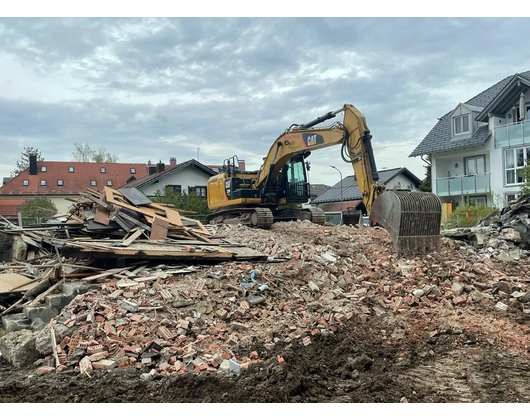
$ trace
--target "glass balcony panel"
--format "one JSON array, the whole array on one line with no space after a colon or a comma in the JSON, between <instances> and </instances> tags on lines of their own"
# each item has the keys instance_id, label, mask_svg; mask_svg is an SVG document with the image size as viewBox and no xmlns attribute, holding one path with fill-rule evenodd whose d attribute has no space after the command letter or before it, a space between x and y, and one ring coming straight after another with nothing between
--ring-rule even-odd
<instances>
[{"instance_id":1,"label":"glass balcony panel","mask_svg":"<svg viewBox=\"0 0 530 420\"><path fill-rule=\"evenodd\" d=\"M495 145L496 148L499 148L509 146L509 144L508 131L506 126L502 126L504 127L498 127L494 129Z\"/></svg>"},{"instance_id":2,"label":"glass balcony panel","mask_svg":"<svg viewBox=\"0 0 530 420\"><path fill-rule=\"evenodd\" d=\"M517 124L513 125L507 125L508 131L509 145L511 146L523 144L523 125L521 124Z\"/></svg>"},{"instance_id":3,"label":"glass balcony panel","mask_svg":"<svg viewBox=\"0 0 530 420\"><path fill-rule=\"evenodd\" d=\"M448 196L449 194L449 183L447 179L438 179L436 180L437 190L437 195L440 196Z\"/></svg>"},{"instance_id":4,"label":"glass balcony panel","mask_svg":"<svg viewBox=\"0 0 530 420\"><path fill-rule=\"evenodd\" d=\"M476 178L475 182L476 188L476 193L482 193L489 192L490 190L490 175L488 174L477 175Z\"/></svg>"},{"instance_id":5,"label":"glass balcony panel","mask_svg":"<svg viewBox=\"0 0 530 420\"><path fill-rule=\"evenodd\" d=\"M450 195L461 194L462 194L462 178L458 177L460 178L453 178L449 179L449 187Z\"/></svg>"},{"instance_id":6,"label":"glass balcony panel","mask_svg":"<svg viewBox=\"0 0 530 420\"><path fill-rule=\"evenodd\" d=\"M462 193L465 194L470 194L475 193L475 182L476 176L468 176L462 178Z\"/></svg>"}]
</instances>

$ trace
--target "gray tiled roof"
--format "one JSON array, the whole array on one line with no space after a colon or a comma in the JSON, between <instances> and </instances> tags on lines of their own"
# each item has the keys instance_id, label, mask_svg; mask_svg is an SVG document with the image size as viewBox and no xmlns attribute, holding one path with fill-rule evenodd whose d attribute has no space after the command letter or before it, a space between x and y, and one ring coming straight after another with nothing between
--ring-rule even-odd
<instances>
[{"instance_id":1,"label":"gray tiled roof","mask_svg":"<svg viewBox=\"0 0 530 420\"><path fill-rule=\"evenodd\" d=\"M450 116L451 112L447 112L436 124L422 141L408 157L418 156L452 150L456 150L469 147L474 147L482 145L489 139L489 131L487 126L480 127L475 131L471 137L456 141L451 141L451 125ZM474 97L465 102L472 110L480 112L489 105L504 88L516 75L512 75L507 77ZM526 78L530 78L530 71L518 74Z\"/></svg>"},{"instance_id":2,"label":"gray tiled roof","mask_svg":"<svg viewBox=\"0 0 530 420\"><path fill-rule=\"evenodd\" d=\"M347 177L342 180L342 197L343 201L358 200L362 198L362 195L359 189L355 176L352 175ZM422 181L405 168L394 168L392 169L378 171L379 177L379 183L385 184L398 175L402 173L413 181L416 186ZM315 204L333 202L337 202L341 200L341 184L340 181L310 203Z\"/></svg>"},{"instance_id":3,"label":"gray tiled roof","mask_svg":"<svg viewBox=\"0 0 530 420\"><path fill-rule=\"evenodd\" d=\"M194 159L190 159L192 160L185 161L174 166L165 167L164 171L144 176L140 178L134 180L122 186L122 187L133 188L142 188L153 183L158 180L165 177L170 174L190 166L194 166L200 170L206 172L209 176L213 176L217 174L216 172L202 164Z\"/></svg>"}]
</instances>

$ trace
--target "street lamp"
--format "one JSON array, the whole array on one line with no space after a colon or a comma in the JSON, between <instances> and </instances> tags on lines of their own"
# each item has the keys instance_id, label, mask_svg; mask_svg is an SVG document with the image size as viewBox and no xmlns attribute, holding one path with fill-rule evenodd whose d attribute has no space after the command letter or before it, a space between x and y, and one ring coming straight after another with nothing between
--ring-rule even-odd
<instances>
[{"instance_id":1,"label":"street lamp","mask_svg":"<svg viewBox=\"0 0 530 420\"><path fill-rule=\"evenodd\" d=\"M339 172L340 176L341 195L340 197L341 201L341 223L342 225L343 213L343 186L342 175L341 171L334 166L332 165L329 166L331 167Z\"/></svg>"}]
</instances>

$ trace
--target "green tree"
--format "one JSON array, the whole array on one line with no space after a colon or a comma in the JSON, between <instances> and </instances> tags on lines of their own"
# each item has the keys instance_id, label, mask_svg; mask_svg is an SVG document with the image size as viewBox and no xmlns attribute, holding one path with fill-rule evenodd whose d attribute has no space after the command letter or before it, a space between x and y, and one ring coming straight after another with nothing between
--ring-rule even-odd
<instances>
[{"instance_id":1,"label":"green tree","mask_svg":"<svg viewBox=\"0 0 530 420\"><path fill-rule=\"evenodd\" d=\"M11 172L11 176L14 177L18 175L21 172L27 169L30 165L29 160L29 156L33 154L37 155L37 161L41 161L45 159L44 158L39 150L35 148L31 147L24 147L24 151L21 154L21 159L15 163L15 169Z\"/></svg>"},{"instance_id":2,"label":"green tree","mask_svg":"<svg viewBox=\"0 0 530 420\"><path fill-rule=\"evenodd\" d=\"M82 162L112 163L118 162L118 155L107 152L105 148L101 148L98 150L92 149L89 144L81 144L76 142L74 145L74 150L72 153L72 157L73 161Z\"/></svg>"},{"instance_id":3,"label":"green tree","mask_svg":"<svg viewBox=\"0 0 530 420\"><path fill-rule=\"evenodd\" d=\"M206 199L198 196L194 193L186 194L182 194L174 192L166 188L164 197L158 189L155 195L154 201L172 205L177 209L195 212L199 215L205 215L209 213L209 211Z\"/></svg>"},{"instance_id":4,"label":"green tree","mask_svg":"<svg viewBox=\"0 0 530 420\"><path fill-rule=\"evenodd\" d=\"M427 155L427 156L424 160L422 156L422 160L427 164L424 166L425 170L425 177L421 184L420 184L419 188L421 191L430 192L432 191L432 166L431 155Z\"/></svg>"},{"instance_id":5,"label":"green tree","mask_svg":"<svg viewBox=\"0 0 530 420\"><path fill-rule=\"evenodd\" d=\"M32 220L29 223L39 223L42 218L49 218L53 216L57 213L57 208L51 201L44 197L37 197L35 198L26 200L19 208L20 213L23 218ZM26 225L28 222L26 220Z\"/></svg>"},{"instance_id":6,"label":"green tree","mask_svg":"<svg viewBox=\"0 0 530 420\"><path fill-rule=\"evenodd\" d=\"M525 181L521 189L521 194L530 194L530 166L528 162L527 162L526 166L522 169L522 174L523 178Z\"/></svg>"}]
</instances>

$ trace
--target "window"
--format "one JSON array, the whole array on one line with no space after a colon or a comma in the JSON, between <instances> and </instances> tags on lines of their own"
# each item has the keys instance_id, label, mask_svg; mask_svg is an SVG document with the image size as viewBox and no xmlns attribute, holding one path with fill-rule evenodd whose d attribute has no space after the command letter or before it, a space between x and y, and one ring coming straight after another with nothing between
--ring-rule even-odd
<instances>
[{"instance_id":1,"label":"window","mask_svg":"<svg viewBox=\"0 0 530 420\"><path fill-rule=\"evenodd\" d=\"M47 184L46 180L40 180L40 185L42 186L46 186Z\"/></svg>"},{"instance_id":2,"label":"window","mask_svg":"<svg viewBox=\"0 0 530 420\"><path fill-rule=\"evenodd\" d=\"M106 168L104 167L100 167L100 173L106 173Z\"/></svg>"},{"instance_id":3,"label":"window","mask_svg":"<svg viewBox=\"0 0 530 420\"><path fill-rule=\"evenodd\" d=\"M97 184L96 180L91 180L90 182L91 186L96 186Z\"/></svg>"},{"instance_id":4,"label":"window","mask_svg":"<svg viewBox=\"0 0 530 420\"><path fill-rule=\"evenodd\" d=\"M136 169L134 168L130 168L130 173L132 174L136 174Z\"/></svg>"},{"instance_id":5,"label":"window","mask_svg":"<svg viewBox=\"0 0 530 420\"><path fill-rule=\"evenodd\" d=\"M22 183L23 186L29 186L29 180L23 180Z\"/></svg>"},{"instance_id":6,"label":"window","mask_svg":"<svg viewBox=\"0 0 530 420\"><path fill-rule=\"evenodd\" d=\"M521 194L519 193L513 193L509 194L506 194L505 199L505 206L510 204L510 202L515 200L519 198Z\"/></svg>"},{"instance_id":7,"label":"window","mask_svg":"<svg viewBox=\"0 0 530 420\"><path fill-rule=\"evenodd\" d=\"M482 205L486 206L487 202L486 196L470 196L472 197L468 197L468 199L469 205L473 206Z\"/></svg>"},{"instance_id":8,"label":"window","mask_svg":"<svg viewBox=\"0 0 530 420\"><path fill-rule=\"evenodd\" d=\"M182 190L181 185L167 185L166 188L170 191L177 194L182 194Z\"/></svg>"},{"instance_id":9,"label":"window","mask_svg":"<svg viewBox=\"0 0 530 420\"><path fill-rule=\"evenodd\" d=\"M68 171L69 173L73 173L74 172L74 168L75 167L72 166L68 167Z\"/></svg>"},{"instance_id":10,"label":"window","mask_svg":"<svg viewBox=\"0 0 530 420\"><path fill-rule=\"evenodd\" d=\"M113 185L112 180L107 180L106 185L108 186L112 186Z\"/></svg>"},{"instance_id":11,"label":"window","mask_svg":"<svg viewBox=\"0 0 530 420\"><path fill-rule=\"evenodd\" d=\"M527 160L530 156L530 147L525 148L505 149L505 181L506 185L514 185L524 183L523 170Z\"/></svg>"},{"instance_id":12,"label":"window","mask_svg":"<svg viewBox=\"0 0 530 420\"><path fill-rule=\"evenodd\" d=\"M462 134L470 131L469 126L469 114L466 114L461 116L455 117L453 117L454 129L454 135Z\"/></svg>"},{"instance_id":13,"label":"window","mask_svg":"<svg viewBox=\"0 0 530 420\"><path fill-rule=\"evenodd\" d=\"M485 162L485 156L475 156L473 157L468 157L464 158L465 170L465 175L477 175L486 173Z\"/></svg>"},{"instance_id":14,"label":"window","mask_svg":"<svg viewBox=\"0 0 530 420\"><path fill-rule=\"evenodd\" d=\"M64 185L64 181L62 180L57 180L57 184L58 186L62 186Z\"/></svg>"},{"instance_id":15,"label":"window","mask_svg":"<svg viewBox=\"0 0 530 420\"><path fill-rule=\"evenodd\" d=\"M206 198L206 187L204 186L197 186L193 187L189 186L188 189L189 194L195 193L198 197Z\"/></svg>"},{"instance_id":16,"label":"window","mask_svg":"<svg viewBox=\"0 0 530 420\"><path fill-rule=\"evenodd\" d=\"M46 166L42 166L41 168L41 172L47 172L47 167Z\"/></svg>"}]
</instances>

